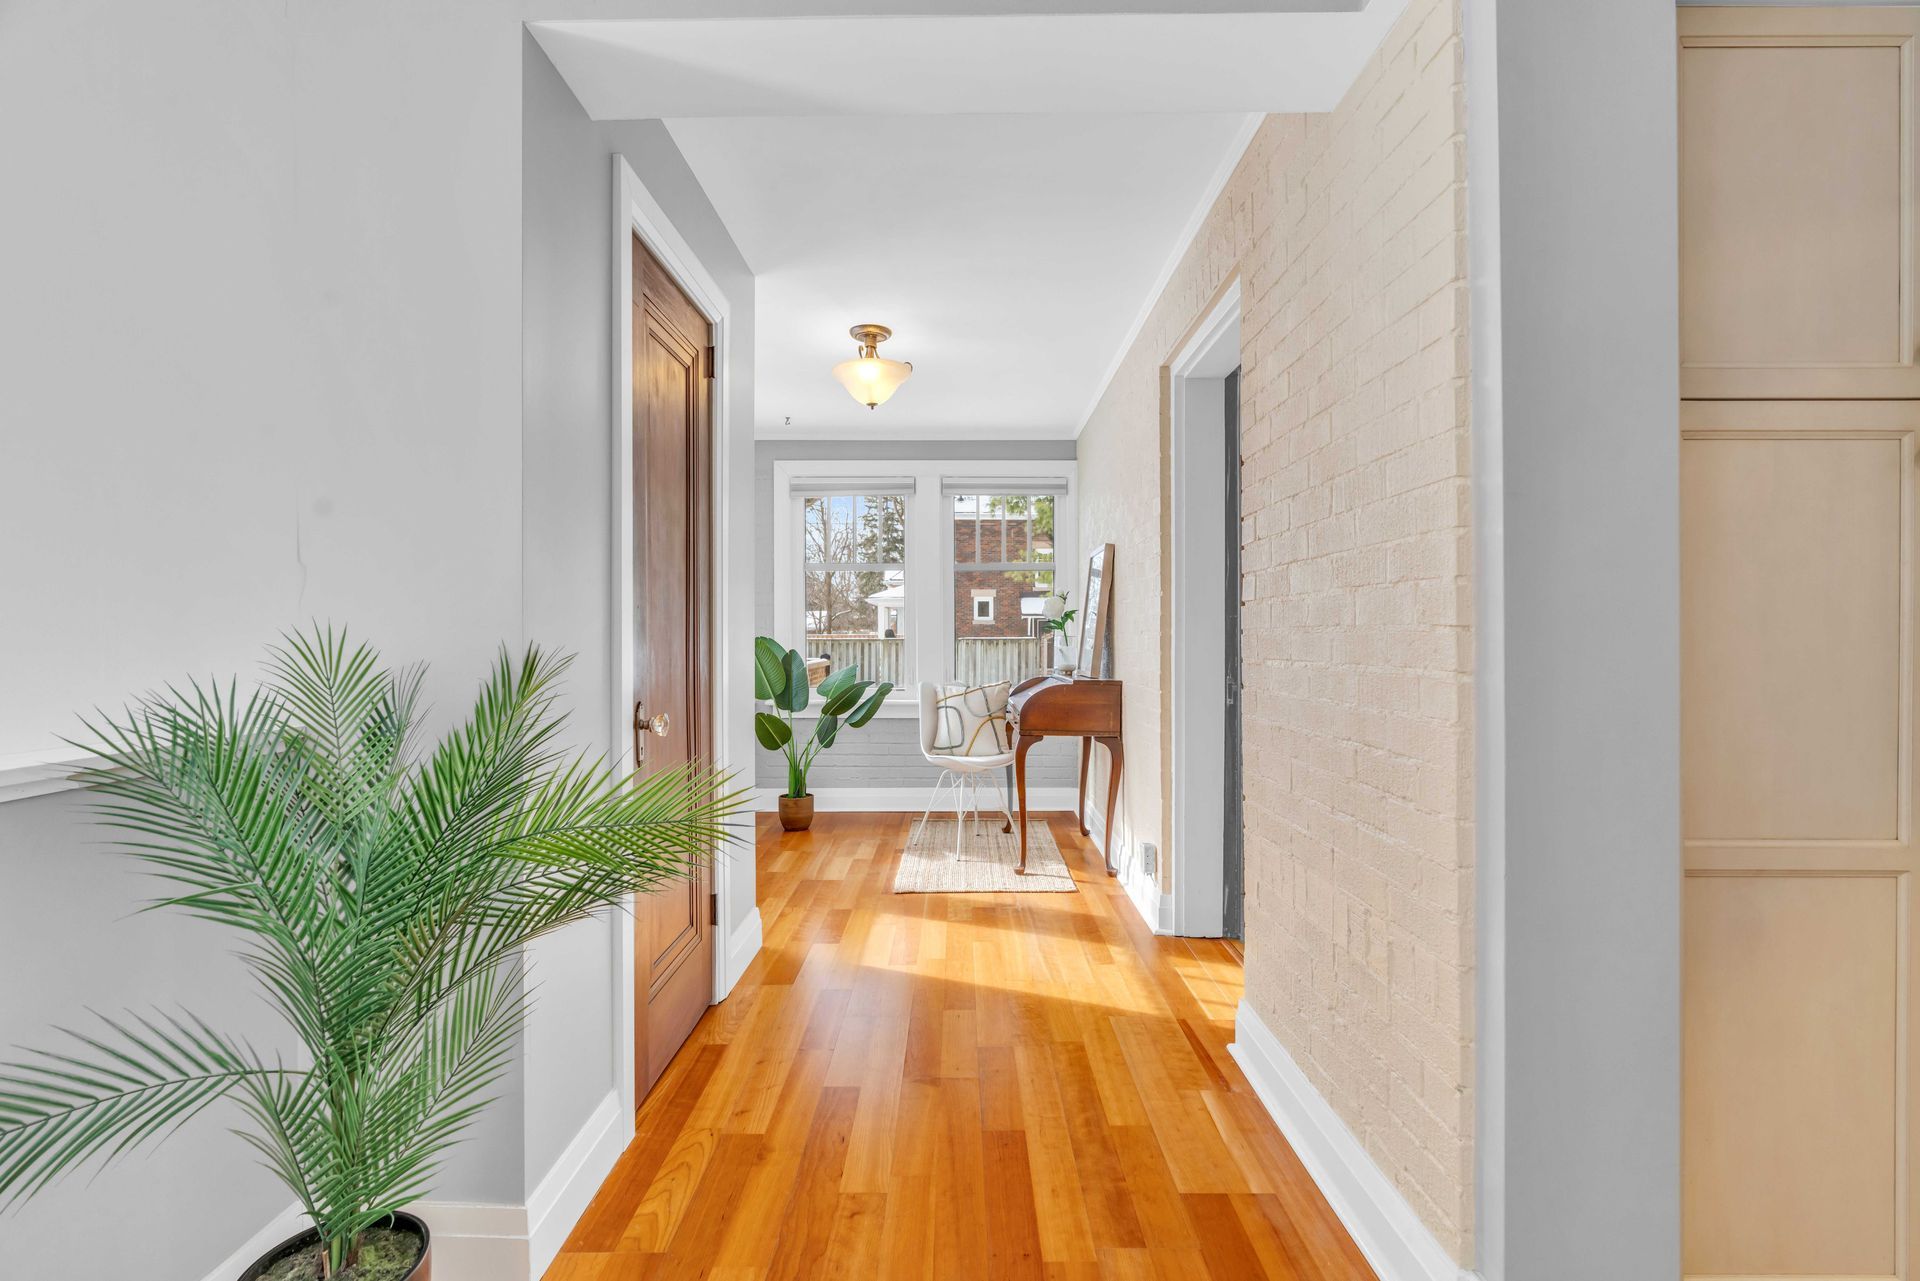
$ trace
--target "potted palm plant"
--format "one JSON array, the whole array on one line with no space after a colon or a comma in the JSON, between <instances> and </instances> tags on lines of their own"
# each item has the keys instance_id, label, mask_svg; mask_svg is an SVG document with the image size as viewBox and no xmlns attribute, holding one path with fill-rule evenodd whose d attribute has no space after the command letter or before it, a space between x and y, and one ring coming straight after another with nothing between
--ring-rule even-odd
<instances>
[{"instance_id":1,"label":"potted palm plant","mask_svg":"<svg viewBox=\"0 0 1920 1281\"><path fill-rule=\"evenodd\" d=\"M239 1133L297 1200L313 1226L264 1255L239 1281L426 1281L432 1267L426 1226L402 1210L425 1193L442 1158L484 1108L509 1059L529 998L518 960L527 942L687 874L712 859L745 795L699 763L631 779L560 747L556 684L569 661L534 649L498 658L469 719L423 755L417 749L420 668L388 670L373 651L329 630L287 637L255 693L195 685L151 696L89 726L101 764L86 776L99 816L168 888L152 906L175 908L238 932L241 955L303 1052L293 1059L266 1055L186 1012L157 1012L76 1023L49 1046L0 1065L0 1204L28 1198L62 1173L160 1139L219 1099L235 1099L249 1122Z\"/></svg>"},{"instance_id":2,"label":"potted palm plant","mask_svg":"<svg viewBox=\"0 0 1920 1281\"><path fill-rule=\"evenodd\" d=\"M808 773L818 754L833 745L842 726L859 729L871 721L894 686L887 682L861 681L857 663L826 675L818 688L823 705L811 732L802 739L793 718L807 710L813 693L803 656L762 635L754 643L756 698L773 704L775 712L757 711L755 719L755 736L763 748L784 753L787 769L787 789L778 800L782 829L795 832L811 826L814 802L808 787Z\"/></svg>"}]
</instances>

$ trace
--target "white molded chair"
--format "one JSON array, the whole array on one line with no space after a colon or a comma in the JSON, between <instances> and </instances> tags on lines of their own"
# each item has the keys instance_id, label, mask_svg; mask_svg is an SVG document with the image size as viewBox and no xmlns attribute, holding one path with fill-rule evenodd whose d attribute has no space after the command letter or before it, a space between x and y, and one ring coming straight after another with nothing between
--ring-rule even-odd
<instances>
[{"instance_id":1,"label":"white molded chair","mask_svg":"<svg viewBox=\"0 0 1920 1281\"><path fill-rule=\"evenodd\" d=\"M964 852L971 814L973 823L979 821L978 781L983 774L992 779L1007 826L1005 830L1011 831L1014 822L1006 789L1002 782L1003 772L1013 763L1015 753L1010 742L1008 751L987 755L966 755L936 750L934 746L938 727L940 688L933 684L922 681L918 686L920 745L924 759L942 769L927 807L911 839L916 838L927 823L943 787L952 786L956 825L956 858Z\"/></svg>"}]
</instances>

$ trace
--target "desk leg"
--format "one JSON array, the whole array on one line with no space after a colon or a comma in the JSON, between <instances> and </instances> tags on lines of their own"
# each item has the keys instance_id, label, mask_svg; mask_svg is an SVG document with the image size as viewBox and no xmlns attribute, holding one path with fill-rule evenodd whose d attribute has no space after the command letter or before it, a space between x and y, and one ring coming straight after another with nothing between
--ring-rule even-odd
<instances>
[{"instance_id":1,"label":"desk leg","mask_svg":"<svg viewBox=\"0 0 1920 1281\"><path fill-rule=\"evenodd\" d=\"M1020 847L1020 859L1016 870L1017 874L1024 875L1026 871L1028 848L1027 814L1027 778L1026 763L1027 753L1038 739L1023 735L1018 744L1014 766L1018 796L1018 804Z\"/></svg>"},{"instance_id":2,"label":"desk leg","mask_svg":"<svg viewBox=\"0 0 1920 1281\"><path fill-rule=\"evenodd\" d=\"M1093 739L1089 737L1082 737L1080 744L1080 759L1077 812L1080 835L1085 836L1090 833L1086 823L1086 786Z\"/></svg>"},{"instance_id":3,"label":"desk leg","mask_svg":"<svg viewBox=\"0 0 1920 1281\"><path fill-rule=\"evenodd\" d=\"M1111 855L1114 833L1114 814L1124 755L1120 737L1098 739L1110 753L1110 775L1105 810L1104 856L1106 873L1111 877L1117 874Z\"/></svg>"},{"instance_id":4,"label":"desk leg","mask_svg":"<svg viewBox=\"0 0 1920 1281\"><path fill-rule=\"evenodd\" d=\"M1008 764L1005 768L1005 789L1004 796L1010 798L1013 792L1014 784L1014 767ZM1012 828L1010 818L1003 826L1003 833L1011 833Z\"/></svg>"}]
</instances>

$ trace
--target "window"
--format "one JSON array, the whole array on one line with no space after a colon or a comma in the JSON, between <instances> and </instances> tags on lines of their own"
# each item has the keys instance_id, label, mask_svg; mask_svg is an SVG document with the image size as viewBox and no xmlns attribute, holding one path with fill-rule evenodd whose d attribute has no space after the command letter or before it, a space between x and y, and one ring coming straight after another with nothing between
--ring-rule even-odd
<instances>
[{"instance_id":1,"label":"window","mask_svg":"<svg viewBox=\"0 0 1920 1281\"><path fill-rule=\"evenodd\" d=\"M899 494L826 494L802 497L804 656L827 658L832 671L856 663L865 678L905 685L910 669L906 645L906 496Z\"/></svg>"},{"instance_id":2,"label":"window","mask_svg":"<svg viewBox=\"0 0 1920 1281\"><path fill-rule=\"evenodd\" d=\"M975 683L1037 675L1048 667L1050 634L1042 631L1046 596L1054 589L1056 564L1070 567L1069 586L1078 587L1071 499L1072 461L944 462L777 460L774 467L772 635L811 658L824 657L835 670L857 663L867 678L891 681L899 690L881 715L917 716L916 681Z\"/></svg>"},{"instance_id":3,"label":"window","mask_svg":"<svg viewBox=\"0 0 1920 1281\"><path fill-rule=\"evenodd\" d=\"M952 663L956 681L967 684L1021 679L1044 672L1048 666L1047 635L1041 630L1045 597L1055 589L1056 497L1042 492L981 492L949 483L943 487L949 504L955 599L972 601L970 616L956 618Z\"/></svg>"}]
</instances>

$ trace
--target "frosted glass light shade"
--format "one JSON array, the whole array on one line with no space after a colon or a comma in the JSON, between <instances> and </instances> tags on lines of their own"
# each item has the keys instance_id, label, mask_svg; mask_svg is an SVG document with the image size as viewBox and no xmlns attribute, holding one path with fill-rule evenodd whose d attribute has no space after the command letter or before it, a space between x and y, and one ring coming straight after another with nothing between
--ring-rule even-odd
<instances>
[{"instance_id":1,"label":"frosted glass light shade","mask_svg":"<svg viewBox=\"0 0 1920 1281\"><path fill-rule=\"evenodd\" d=\"M863 356L837 364L831 372L855 399L871 409L888 400L913 372L911 363L870 356Z\"/></svg>"}]
</instances>

